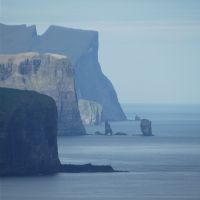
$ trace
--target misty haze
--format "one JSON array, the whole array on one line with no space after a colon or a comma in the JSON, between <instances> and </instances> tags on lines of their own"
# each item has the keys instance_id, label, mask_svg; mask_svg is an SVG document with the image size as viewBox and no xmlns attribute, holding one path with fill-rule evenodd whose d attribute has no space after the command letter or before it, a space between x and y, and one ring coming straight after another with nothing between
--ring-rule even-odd
<instances>
[{"instance_id":1,"label":"misty haze","mask_svg":"<svg viewBox=\"0 0 200 200\"><path fill-rule=\"evenodd\" d=\"M172 1L162 0L83 0L61 0L57 1L45 0L41 1L37 0L0 0L0 199L5 200L50 199L89 200L200 200L200 96L199 87L200 61L199 57L200 47L200 0L176 0Z\"/></svg>"}]
</instances>

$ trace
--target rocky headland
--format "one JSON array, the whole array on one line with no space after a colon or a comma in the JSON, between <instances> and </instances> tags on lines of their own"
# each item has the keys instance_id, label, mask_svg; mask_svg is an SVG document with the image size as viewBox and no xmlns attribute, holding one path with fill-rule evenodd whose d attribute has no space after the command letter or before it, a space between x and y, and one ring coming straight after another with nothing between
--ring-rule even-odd
<instances>
[{"instance_id":1,"label":"rocky headland","mask_svg":"<svg viewBox=\"0 0 200 200\"><path fill-rule=\"evenodd\" d=\"M96 102L102 106L102 119L107 120L113 121L126 120L126 117L118 101L117 95L112 84L109 80L103 73L100 65L98 59L98 32L94 31L74 29L61 27L57 26L50 26L44 34L38 35L36 30L36 26L16 25L8 25L0 24L0 38L4 38L0 42L0 54L6 54L26 52L31 52L35 51L40 53L44 53L48 52L52 53L61 54L69 57L72 62L75 71L75 75L76 87L78 99L85 99ZM79 129L76 131L79 132Z\"/></svg>"},{"instance_id":2,"label":"rocky headland","mask_svg":"<svg viewBox=\"0 0 200 200\"><path fill-rule=\"evenodd\" d=\"M78 102L75 87L74 76L74 72L71 63L67 57L62 55L54 54L49 53L41 54L34 52L30 52L28 53L24 53L9 55L0 55L0 87L13 88L27 90L33 90L38 92L52 97L55 101L57 106L58 114L58 135L81 135L85 134L85 129L81 121L80 115L78 107Z\"/></svg>"},{"instance_id":3,"label":"rocky headland","mask_svg":"<svg viewBox=\"0 0 200 200\"><path fill-rule=\"evenodd\" d=\"M17 175L21 176L26 175L32 175L50 173L56 172L60 162L58 157L57 142L57 111L55 102L52 98L32 91L25 91L12 89L0 88L0 175Z\"/></svg>"},{"instance_id":4,"label":"rocky headland","mask_svg":"<svg viewBox=\"0 0 200 200\"><path fill-rule=\"evenodd\" d=\"M17 89L0 88L0 176L28 176L50 174L61 172L68 173L91 172L116 172L111 166L107 165L98 166L90 164L81 165L63 164L60 163L58 155L57 140L57 119L58 115L55 101L51 97L32 91L17 90Z\"/></svg>"}]
</instances>

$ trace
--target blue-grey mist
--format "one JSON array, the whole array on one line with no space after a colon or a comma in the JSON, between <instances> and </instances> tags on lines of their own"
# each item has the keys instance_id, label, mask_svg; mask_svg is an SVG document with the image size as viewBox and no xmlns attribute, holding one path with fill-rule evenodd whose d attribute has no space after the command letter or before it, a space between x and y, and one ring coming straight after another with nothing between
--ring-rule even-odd
<instances>
[{"instance_id":1,"label":"blue-grey mist","mask_svg":"<svg viewBox=\"0 0 200 200\"><path fill-rule=\"evenodd\" d=\"M0 22L8 24L37 24L37 31L41 34L52 24L75 28L90 29L99 31L99 58L103 71L112 82L117 92L120 101L129 104L123 105L126 114L130 120L137 114L143 118L151 119L154 137L142 137L139 127L139 123L131 121L110 123L114 132L121 131L129 134L125 136L116 136L110 137L92 135L96 130L103 131L103 126L86 127L91 136L58 138L59 155L62 162L67 163L81 164L90 162L94 164L110 164L116 169L129 171L129 173L67 174L60 173L54 176L14 178L0 178L0 200L20 200L35 199L42 200L46 199L95 200L200 200L200 194L200 111L200 94L199 89L200 81L199 77L200 69L200 0L79 0L61 0L57 1L49 0L38 1L14 0L0 0ZM139 103L134 105L130 103Z\"/></svg>"},{"instance_id":2,"label":"blue-grey mist","mask_svg":"<svg viewBox=\"0 0 200 200\"><path fill-rule=\"evenodd\" d=\"M22 0L1 0L1 22L9 24L36 24L39 33L43 33L49 25L53 24L62 26L86 29L93 29L99 31L99 44L100 48L99 55L100 61L103 71L110 79L114 85L121 103L155 103L200 104L200 93L197 92L200 81L199 77L200 71L199 67L200 63L199 55L200 49L200 1L196 0L94 0L65 0L53 1L45 0L41 1L37 0L32 1Z\"/></svg>"}]
</instances>

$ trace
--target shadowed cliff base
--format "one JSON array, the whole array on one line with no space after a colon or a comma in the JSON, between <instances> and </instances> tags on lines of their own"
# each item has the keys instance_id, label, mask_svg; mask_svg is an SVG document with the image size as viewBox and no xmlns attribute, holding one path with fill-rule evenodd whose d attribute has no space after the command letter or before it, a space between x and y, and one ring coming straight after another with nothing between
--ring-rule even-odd
<instances>
[{"instance_id":1,"label":"shadowed cliff base","mask_svg":"<svg viewBox=\"0 0 200 200\"><path fill-rule=\"evenodd\" d=\"M36 176L41 176L50 175L54 175L58 173L112 173L123 172L127 172L129 171L117 170L113 169L113 167L109 165L94 165L89 163L87 164L78 165L72 164L61 164L57 167L53 168L55 169L41 171L36 173L32 172L26 172L20 171L22 172L17 172L17 170L15 170L8 172L0 173L0 177L17 177Z\"/></svg>"},{"instance_id":2,"label":"shadowed cliff base","mask_svg":"<svg viewBox=\"0 0 200 200\"><path fill-rule=\"evenodd\" d=\"M59 168L58 172L69 173L75 173L88 172L92 173L99 172L119 172L115 170L111 167L113 166L107 165L93 165L89 163L89 164L78 165L70 164L61 164Z\"/></svg>"}]
</instances>

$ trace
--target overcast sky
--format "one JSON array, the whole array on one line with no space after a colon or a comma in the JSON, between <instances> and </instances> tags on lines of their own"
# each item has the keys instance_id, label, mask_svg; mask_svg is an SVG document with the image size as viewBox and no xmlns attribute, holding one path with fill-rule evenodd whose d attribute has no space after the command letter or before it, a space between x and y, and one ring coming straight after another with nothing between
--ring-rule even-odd
<instances>
[{"instance_id":1,"label":"overcast sky","mask_svg":"<svg viewBox=\"0 0 200 200\"><path fill-rule=\"evenodd\" d=\"M200 103L200 0L56 0L0 0L0 21L7 24L37 24L38 33L42 33L52 24L85 29L91 29L99 31L99 59L103 72L112 82L118 94L119 99L121 103Z\"/></svg>"}]
</instances>

